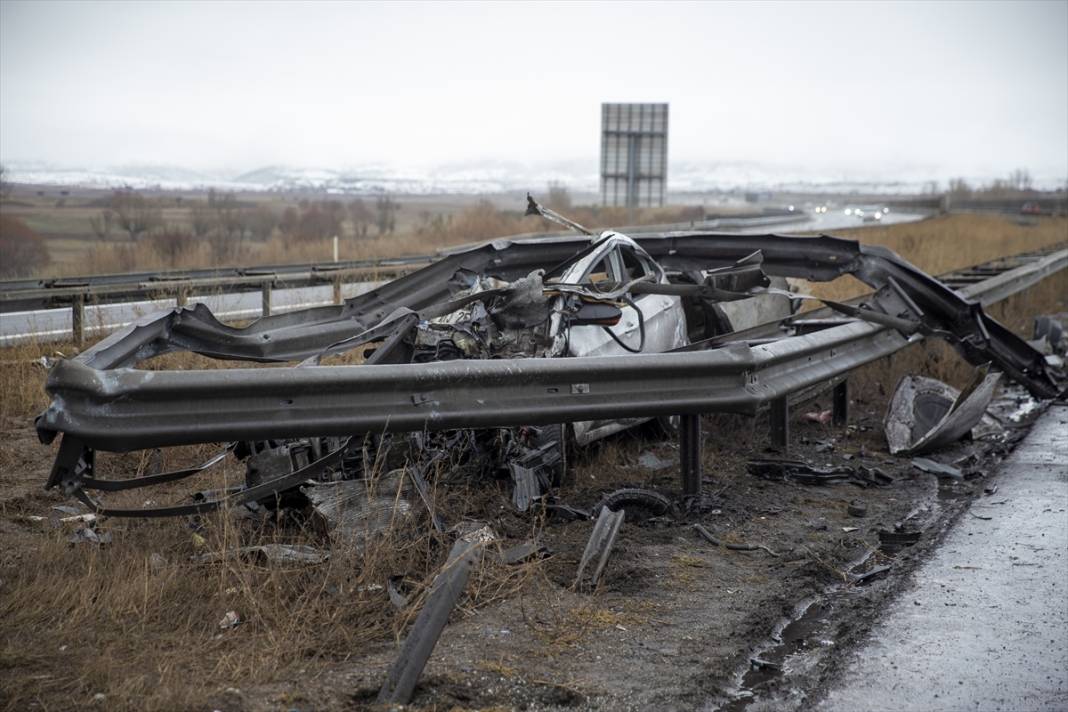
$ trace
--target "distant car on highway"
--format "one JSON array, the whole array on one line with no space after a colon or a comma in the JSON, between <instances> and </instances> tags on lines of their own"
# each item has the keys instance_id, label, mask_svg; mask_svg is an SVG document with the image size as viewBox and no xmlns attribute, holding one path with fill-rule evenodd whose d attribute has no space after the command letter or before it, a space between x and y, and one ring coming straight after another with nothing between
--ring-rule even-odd
<instances>
[{"instance_id":1,"label":"distant car on highway","mask_svg":"<svg viewBox=\"0 0 1068 712\"><path fill-rule=\"evenodd\" d=\"M1027 201L1022 206L1020 212L1025 215L1043 215L1045 212L1040 204L1034 201Z\"/></svg>"}]
</instances>

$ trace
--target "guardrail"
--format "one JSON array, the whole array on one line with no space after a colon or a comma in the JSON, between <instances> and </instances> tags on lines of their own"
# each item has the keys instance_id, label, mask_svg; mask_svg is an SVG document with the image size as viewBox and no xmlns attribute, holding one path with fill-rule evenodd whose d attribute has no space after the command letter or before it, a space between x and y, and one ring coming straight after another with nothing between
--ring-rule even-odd
<instances>
[{"instance_id":1,"label":"guardrail","mask_svg":"<svg viewBox=\"0 0 1068 712\"><path fill-rule=\"evenodd\" d=\"M707 341L676 352L592 358L467 360L394 365L158 372L126 368L103 370L77 360L60 361L50 373L47 388L55 399L38 421L38 431L48 439L63 432L63 440L50 481L80 492L84 458L95 449L119 451L205 442L352 435L356 433L503 427L617 418L681 415L680 442L682 490L689 495L700 493L700 414L718 412L753 414L768 406L772 443L785 451L789 437L789 408L799 394L834 386L835 421L844 422L849 403L845 378L851 371L923 339L922 330L900 330L903 320L881 312L844 320L840 318L819 323L820 310ZM1000 271L960 288L964 296L982 303L992 303L1027 288L1068 267L1068 249L1011 257L989 266ZM995 322L986 321L987 340L1010 348L1016 338ZM1014 359L1006 352L989 355L997 363L1010 366ZM1037 373L1017 372L1034 385ZM126 357L110 353L104 360L117 363ZM962 338L964 351L978 346ZM1049 394L1062 388L1050 384Z\"/></svg>"}]
</instances>

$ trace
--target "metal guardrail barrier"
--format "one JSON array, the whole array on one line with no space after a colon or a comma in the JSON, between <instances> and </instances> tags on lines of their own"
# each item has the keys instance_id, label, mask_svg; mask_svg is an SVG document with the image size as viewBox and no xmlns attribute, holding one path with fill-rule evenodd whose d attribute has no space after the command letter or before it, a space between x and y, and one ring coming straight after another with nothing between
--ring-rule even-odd
<instances>
[{"instance_id":1,"label":"metal guardrail barrier","mask_svg":"<svg viewBox=\"0 0 1068 712\"><path fill-rule=\"evenodd\" d=\"M834 387L835 421L845 422L848 399L844 379L850 371L921 340L925 333L952 336L943 330L956 321L954 341L972 361L990 359L1034 391L1049 396L1063 388L1031 357L1037 353L970 303L886 253L858 248L865 265L822 269L897 271L897 279L921 278L908 289L885 272L877 280L888 284L873 296L886 312L830 304L838 318L819 320L819 310L699 343L674 352L603 357L474 359L410 364L203 371L144 371L120 366L175 341L185 349L200 350L199 343L216 343L217 354L245 352L240 341L228 347L192 322L192 331L171 330L181 325L155 317L110 338L76 360L61 360L50 372L47 387L55 400L38 420L38 432L45 441L62 432L64 438L49 482L79 494L95 450L122 451L207 442L341 436L357 433L490 428L633 417L683 415L680 443L682 491L693 495L700 489L700 413L722 412L752 414L769 405L772 442L785 449L789 435L789 407L799 394ZM989 303L1025 289L1068 266L1068 250L1006 258L990 265L961 271L959 279L979 278L963 288L968 299ZM755 241L762 245L767 259L780 270L840 261L857 244L830 238L808 238L806 259L777 254L793 237L730 238L743 253ZM659 237L659 249L675 255L675 247L699 251L698 239L721 249L721 236L680 235ZM904 304L911 313L924 314L911 299L920 297L930 311L928 326L896 316ZM498 260L494 247L469 252L463 259ZM447 259L434 268L452 269ZM223 501L194 506L210 508Z\"/></svg>"}]
</instances>

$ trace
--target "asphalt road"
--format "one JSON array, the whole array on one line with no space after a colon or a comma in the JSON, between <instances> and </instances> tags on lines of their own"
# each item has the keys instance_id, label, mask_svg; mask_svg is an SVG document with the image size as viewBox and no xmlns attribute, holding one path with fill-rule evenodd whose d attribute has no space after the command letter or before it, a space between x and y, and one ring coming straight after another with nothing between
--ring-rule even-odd
<instances>
[{"instance_id":1,"label":"asphalt road","mask_svg":"<svg viewBox=\"0 0 1068 712\"><path fill-rule=\"evenodd\" d=\"M993 481L999 485L994 495L979 498L953 528L935 554L916 572L911 588L904 591L870 632L868 642L852 653L844 674L817 709L823 712L887 711L898 712L987 711L1026 712L1068 710L1068 405L1050 407L1004 464Z\"/></svg>"}]
</instances>

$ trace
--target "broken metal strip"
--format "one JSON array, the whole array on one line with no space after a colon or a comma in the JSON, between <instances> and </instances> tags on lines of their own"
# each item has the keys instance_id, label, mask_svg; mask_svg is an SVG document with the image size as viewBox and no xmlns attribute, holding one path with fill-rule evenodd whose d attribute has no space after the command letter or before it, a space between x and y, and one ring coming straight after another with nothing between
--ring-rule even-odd
<instances>
[{"instance_id":1,"label":"broken metal strip","mask_svg":"<svg viewBox=\"0 0 1068 712\"><path fill-rule=\"evenodd\" d=\"M83 476L78 480L82 488L113 492L146 487L187 478L203 472L224 460L226 456L234 450L236 443L231 443L224 450L205 462L195 467L120 480L109 480Z\"/></svg>"},{"instance_id":2,"label":"broken metal strip","mask_svg":"<svg viewBox=\"0 0 1068 712\"><path fill-rule=\"evenodd\" d=\"M137 509L115 508L104 506L92 498L83 486L84 479L75 465L60 470L60 459L74 451L85 452L83 443L69 436L64 438L59 456L48 485L55 481L97 514L103 516L126 517L166 517L195 515L259 500L295 486L309 479L314 479L331 467L340 463L354 441L351 437L340 447L317 460L288 474L267 480L255 486L242 489L222 497L189 504Z\"/></svg>"},{"instance_id":3,"label":"broken metal strip","mask_svg":"<svg viewBox=\"0 0 1068 712\"><path fill-rule=\"evenodd\" d=\"M847 372L902 348L909 341L898 333L862 321L751 348L739 344L711 351L572 359L467 360L419 364L199 371L153 372L126 369L100 372L71 360L56 365L46 387L56 398L37 422L39 433L47 439L62 431L99 450L124 451L179 444L292 437L535 425L587 420L715 412L755 413L760 405Z\"/></svg>"},{"instance_id":4,"label":"broken metal strip","mask_svg":"<svg viewBox=\"0 0 1068 712\"><path fill-rule=\"evenodd\" d=\"M1061 249L1010 270L989 277L980 282L966 286L958 291L965 297L976 300L985 306L999 301L1024 290L1036 284L1051 275L1068 268L1068 249Z\"/></svg>"},{"instance_id":5,"label":"broken metal strip","mask_svg":"<svg viewBox=\"0 0 1068 712\"><path fill-rule=\"evenodd\" d=\"M603 507L599 514L579 563L574 584L577 589L585 583L583 576L588 565L593 561L594 557L598 557L598 563L588 582L589 589L595 588L611 554L616 537L625 517L625 511L621 509L617 511L611 510L607 507Z\"/></svg>"},{"instance_id":6,"label":"broken metal strip","mask_svg":"<svg viewBox=\"0 0 1068 712\"><path fill-rule=\"evenodd\" d=\"M573 255L574 243L534 241L511 243L501 241L460 253L335 307L322 307L263 318L241 330L221 324L206 308L178 309L151 322L139 322L117 339L109 339L83 353L77 359L103 370L174 350L189 350L214 357L270 361L306 358L337 342L377 324L388 314L403 309L431 308L449 296L449 279L458 269L491 270L505 275L554 262L560 252ZM1048 398L1058 392L1043 357L1026 343L985 315L978 303L968 300L887 250L827 236L812 238L671 233L639 240L650 253L686 269L705 269L734 265L760 251L767 274L827 280L849 273L874 287L895 280L895 287L927 315L930 326L952 332L966 358L977 364L991 361L1034 393Z\"/></svg>"},{"instance_id":7,"label":"broken metal strip","mask_svg":"<svg viewBox=\"0 0 1068 712\"><path fill-rule=\"evenodd\" d=\"M445 564L434 579L425 603L402 646L399 654L389 671L377 699L380 704L406 704L410 701L419 678L448 620L450 614L460 599L482 547L481 543L460 539L454 545Z\"/></svg>"}]
</instances>

